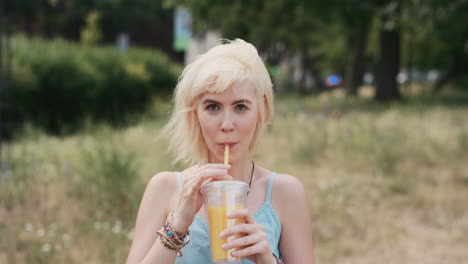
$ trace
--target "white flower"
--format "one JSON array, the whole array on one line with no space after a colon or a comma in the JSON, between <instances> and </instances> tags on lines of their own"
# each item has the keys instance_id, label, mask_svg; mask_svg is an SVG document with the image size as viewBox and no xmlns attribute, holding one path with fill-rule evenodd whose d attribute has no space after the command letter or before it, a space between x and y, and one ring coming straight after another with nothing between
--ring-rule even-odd
<instances>
[{"instance_id":1,"label":"white flower","mask_svg":"<svg viewBox=\"0 0 468 264\"><path fill-rule=\"evenodd\" d=\"M28 232L32 232L33 230L33 225L29 223L25 224L25 230Z\"/></svg>"},{"instance_id":2,"label":"white flower","mask_svg":"<svg viewBox=\"0 0 468 264\"><path fill-rule=\"evenodd\" d=\"M94 224L94 228L97 230L100 230L102 227L102 223L98 221L97 220Z\"/></svg>"},{"instance_id":3,"label":"white flower","mask_svg":"<svg viewBox=\"0 0 468 264\"><path fill-rule=\"evenodd\" d=\"M46 253L50 252L51 248L51 245L48 243L47 243L43 245L41 249L42 252Z\"/></svg>"},{"instance_id":4,"label":"white flower","mask_svg":"<svg viewBox=\"0 0 468 264\"><path fill-rule=\"evenodd\" d=\"M131 230L127 233L127 239L129 240L133 240L134 230L133 229Z\"/></svg>"},{"instance_id":5,"label":"white flower","mask_svg":"<svg viewBox=\"0 0 468 264\"><path fill-rule=\"evenodd\" d=\"M70 244L71 236L68 234L63 234L62 237L62 239L64 243L64 248L69 248Z\"/></svg>"},{"instance_id":6,"label":"white flower","mask_svg":"<svg viewBox=\"0 0 468 264\"><path fill-rule=\"evenodd\" d=\"M122 222L120 221L116 221L115 225L113 226L112 231L115 234L117 234L121 232L122 226Z\"/></svg>"},{"instance_id":7,"label":"white flower","mask_svg":"<svg viewBox=\"0 0 468 264\"><path fill-rule=\"evenodd\" d=\"M39 237L43 237L45 234L45 230L41 228L42 229L38 229L36 233Z\"/></svg>"}]
</instances>

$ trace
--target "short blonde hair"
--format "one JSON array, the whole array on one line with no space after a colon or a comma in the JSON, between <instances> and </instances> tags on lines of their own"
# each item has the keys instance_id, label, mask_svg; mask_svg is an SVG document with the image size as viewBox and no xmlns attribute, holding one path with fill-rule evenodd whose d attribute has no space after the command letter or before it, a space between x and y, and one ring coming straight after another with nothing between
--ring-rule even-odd
<instances>
[{"instance_id":1,"label":"short blonde hair","mask_svg":"<svg viewBox=\"0 0 468 264\"><path fill-rule=\"evenodd\" d=\"M267 70L254 46L240 39L236 39L214 47L199 57L185 68L174 91L174 107L172 116L163 131L170 137L169 148L177 154L174 162L183 161L193 164L208 162L209 150L204 138L195 113L199 96L206 92L215 93L221 93L237 82L244 81L249 81L255 88L259 109L260 121L248 151L253 152L257 145L259 135L265 131L267 123L271 120L274 112L272 83Z\"/></svg>"}]
</instances>

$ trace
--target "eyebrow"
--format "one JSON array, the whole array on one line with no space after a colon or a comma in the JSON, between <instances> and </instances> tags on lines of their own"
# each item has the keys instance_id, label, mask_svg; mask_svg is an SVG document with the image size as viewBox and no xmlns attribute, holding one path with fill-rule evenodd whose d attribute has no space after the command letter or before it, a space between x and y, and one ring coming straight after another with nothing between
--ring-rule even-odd
<instances>
[{"instance_id":1,"label":"eyebrow","mask_svg":"<svg viewBox=\"0 0 468 264\"><path fill-rule=\"evenodd\" d=\"M235 101L231 104L234 105L239 103L243 103L252 104L252 102L247 99L242 99L240 100ZM220 102L210 99L205 99L203 102L203 104L207 104L212 103L217 104L221 104Z\"/></svg>"}]
</instances>

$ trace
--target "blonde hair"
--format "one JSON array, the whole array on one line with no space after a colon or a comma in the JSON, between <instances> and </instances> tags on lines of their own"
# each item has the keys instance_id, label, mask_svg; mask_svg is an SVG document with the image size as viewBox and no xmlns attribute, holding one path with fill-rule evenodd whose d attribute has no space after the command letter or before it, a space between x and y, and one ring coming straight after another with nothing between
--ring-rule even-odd
<instances>
[{"instance_id":1,"label":"blonde hair","mask_svg":"<svg viewBox=\"0 0 468 264\"><path fill-rule=\"evenodd\" d=\"M170 136L169 149L177 153L174 162L183 161L193 164L208 162L209 150L201 131L195 111L199 96L206 92L215 93L221 93L237 82L248 81L254 86L259 106L260 121L248 151L253 152L256 148L259 135L265 131L267 123L271 120L274 112L272 83L266 68L253 45L240 39L236 39L214 47L199 57L185 68L174 91L174 107L172 116L163 131L166 135Z\"/></svg>"}]
</instances>

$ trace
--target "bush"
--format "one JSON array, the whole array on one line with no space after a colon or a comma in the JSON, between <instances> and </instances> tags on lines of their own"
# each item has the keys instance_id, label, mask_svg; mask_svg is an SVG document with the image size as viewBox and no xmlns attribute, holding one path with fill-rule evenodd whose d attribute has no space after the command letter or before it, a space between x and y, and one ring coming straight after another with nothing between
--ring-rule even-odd
<instances>
[{"instance_id":1,"label":"bush","mask_svg":"<svg viewBox=\"0 0 468 264\"><path fill-rule=\"evenodd\" d=\"M76 189L78 190L81 198L87 199L90 204L94 204L93 208L101 209L95 213L98 218L102 214L116 216L128 221L125 217L134 215L137 210L140 196L134 194L142 192L137 176L139 166L136 153L130 151L117 142L110 134L107 139L102 138L95 144L91 146L85 147L81 150L81 160L79 169L81 176L80 187Z\"/></svg>"},{"instance_id":2,"label":"bush","mask_svg":"<svg viewBox=\"0 0 468 264\"><path fill-rule=\"evenodd\" d=\"M15 37L12 41L12 62L11 73L8 78L9 88L6 99L12 105L9 109L7 114L9 121L18 125L28 121L53 133L64 133L76 130L85 118L102 121L108 121L112 124L121 124L133 114L139 114L145 111L154 95L163 93L168 94L175 85L181 68L162 53L157 51L134 48L123 54L113 47L97 47L83 46L58 39L50 41L20 37Z\"/></svg>"}]
</instances>

